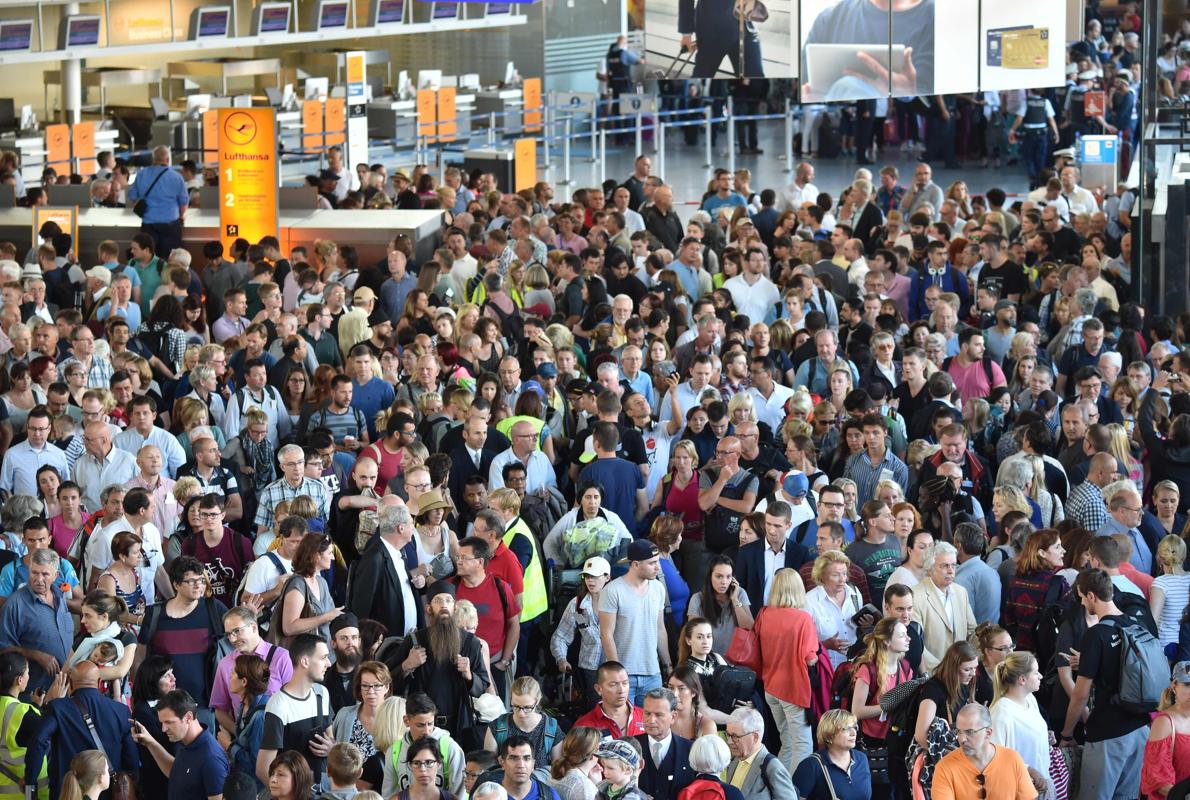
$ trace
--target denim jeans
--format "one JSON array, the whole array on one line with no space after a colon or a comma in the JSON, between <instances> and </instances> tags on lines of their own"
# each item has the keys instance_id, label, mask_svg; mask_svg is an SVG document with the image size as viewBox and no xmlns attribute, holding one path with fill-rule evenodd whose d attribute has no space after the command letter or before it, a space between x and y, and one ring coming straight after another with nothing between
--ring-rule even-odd
<instances>
[{"instance_id":1,"label":"denim jeans","mask_svg":"<svg viewBox=\"0 0 1190 800\"><path fill-rule=\"evenodd\" d=\"M643 706L644 695L650 690L656 688L661 688L662 684L660 675L655 674L653 675L629 675L629 680L630 698L633 705L639 706Z\"/></svg>"}]
</instances>

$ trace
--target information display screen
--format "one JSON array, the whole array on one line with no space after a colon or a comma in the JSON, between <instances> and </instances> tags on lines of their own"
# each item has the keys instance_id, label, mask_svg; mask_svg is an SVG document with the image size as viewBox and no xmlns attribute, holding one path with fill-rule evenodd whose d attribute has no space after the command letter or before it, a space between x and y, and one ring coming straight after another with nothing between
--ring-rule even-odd
<instances>
[{"instance_id":1,"label":"information display screen","mask_svg":"<svg viewBox=\"0 0 1190 800\"><path fill-rule=\"evenodd\" d=\"M336 29L347 27L349 3L336 0L332 2L323 1L319 5L318 30Z\"/></svg>"},{"instance_id":2,"label":"information display screen","mask_svg":"<svg viewBox=\"0 0 1190 800\"><path fill-rule=\"evenodd\" d=\"M260 10L258 34L283 33L288 32L291 12L291 6L287 3L282 4L263 4Z\"/></svg>"},{"instance_id":3,"label":"information display screen","mask_svg":"<svg viewBox=\"0 0 1190 800\"><path fill-rule=\"evenodd\" d=\"M436 2L434 8L433 19L453 19L458 17L458 3L454 2Z\"/></svg>"},{"instance_id":4,"label":"information display screen","mask_svg":"<svg viewBox=\"0 0 1190 800\"><path fill-rule=\"evenodd\" d=\"M214 8L210 9L199 9L196 29L198 38L227 37L228 29L230 18L230 10L226 8Z\"/></svg>"},{"instance_id":5,"label":"information display screen","mask_svg":"<svg viewBox=\"0 0 1190 800\"><path fill-rule=\"evenodd\" d=\"M100 17L92 15L68 16L63 23L65 31L60 44L60 48L95 46L99 45L100 31Z\"/></svg>"},{"instance_id":6,"label":"information display screen","mask_svg":"<svg viewBox=\"0 0 1190 800\"><path fill-rule=\"evenodd\" d=\"M33 20L6 20L0 22L0 52L24 51L30 49L32 41Z\"/></svg>"},{"instance_id":7,"label":"information display screen","mask_svg":"<svg viewBox=\"0 0 1190 800\"><path fill-rule=\"evenodd\" d=\"M376 17L374 24L392 24L401 23L404 18L404 0L378 0L377 4Z\"/></svg>"}]
</instances>

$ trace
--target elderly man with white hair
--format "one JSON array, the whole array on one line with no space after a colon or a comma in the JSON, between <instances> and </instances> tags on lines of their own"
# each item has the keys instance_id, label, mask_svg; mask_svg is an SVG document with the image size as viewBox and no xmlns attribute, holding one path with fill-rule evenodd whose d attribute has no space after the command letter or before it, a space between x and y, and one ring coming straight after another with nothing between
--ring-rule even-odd
<instances>
[{"instance_id":1,"label":"elderly man with white hair","mask_svg":"<svg viewBox=\"0 0 1190 800\"><path fill-rule=\"evenodd\" d=\"M976 623L966 588L955 582L957 571L957 549L947 542L937 542L925 565L927 577L913 588L914 599L913 618L922 625L924 649L922 659L922 669L930 673L936 668L951 645L958 641L967 641L975 631Z\"/></svg>"},{"instance_id":2,"label":"elderly man with white hair","mask_svg":"<svg viewBox=\"0 0 1190 800\"><path fill-rule=\"evenodd\" d=\"M260 534L272 529L274 521L274 509L282 500L291 500L300 495L308 495L314 502L321 518L330 519L330 497L324 483L318 479L305 476L305 457L303 448L295 444L288 444L280 449L277 456L282 472L282 477L265 487L259 495L259 504L254 522Z\"/></svg>"},{"instance_id":3,"label":"elderly man with white hair","mask_svg":"<svg viewBox=\"0 0 1190 800\"><path fill-rule=\"evenodd\" d=\"M1135 484L1129 480L1120 480L1107 485L1102 490L1109 512L1108 520L1095 531L1095 536L1110 536L1114 534L1122 534L1128 538L1132 546L1128 561L1141 575L1152 575L1157 542L1154 538L1151 542L1141 530L1140 526L1145 514L1143 502Z\"/></svg>"},{"instance_id":4,"label":"elderly man with white hair","mask_svg":"<svg viewBox=\"0 0 1190 800\"><path fill-rule=\"evenodd\" d=\"M793 788L789 770L776 756L769 752L763 743L764 721L759 711L751 707L741 707L734 710L728 719L726 728L727 748L731 760L721 764L723 754L719 745L710 744L709 740L722 741L716 736L704 736L695 741L691 749L690 760L691 766L697 773L710 772L724 775L727 783L740 790L746 800L796 800L797 795Z\"/></svg>"}]
</instances>

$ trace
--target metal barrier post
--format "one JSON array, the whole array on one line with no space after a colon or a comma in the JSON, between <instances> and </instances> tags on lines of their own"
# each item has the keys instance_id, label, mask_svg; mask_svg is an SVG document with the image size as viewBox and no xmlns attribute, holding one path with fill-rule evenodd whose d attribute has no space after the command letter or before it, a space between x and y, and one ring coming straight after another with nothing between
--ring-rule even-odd
<instances>
[{"instance_id":1,"label":"metal barrier post","mask_svg":"<svg viewBox=\"0 0 1190 800\"><path fill-rule=\"evenodd\" d=\"M606 178L606 145L607 133L606 129L599 130L599 152L600 180L601 185Z\"/></svg>"},{"instance_id":2,"label":"metal barrier post","mask_svg":"<svg viewBox=\"0 0 1190 800\"><path fill-rule=\"evenodd\" d=\"M488 141L489 147L495 148L496 144L496 139L497 123L496 121L497 113L492 111L489 116L489 122Z\"/></svg>"},{"instance_id":3,"label":"metal barrier post","mask_svg":"<svg viewBox=\"0 0 1190 800\"><path fill-rule=\"evenodd\" d=\"M636 126L635 129L635 147L634 156L642 153L642 114L637 112L635 119Z\"/></svg>"},{"instance_id":4,"label":"metal barrier post","mask_svg":"<svg viewBox=\"0 0 1190 800\"><path fill-rule=\"evenodd\" d=\"M735 127L733 109L733 98L729 95L727 99L725 116L727 117L727 134L728 156L728 168L730 172L735 173Z\"/></svg>"},{"instance_id":5,"label":"metal barrier post","mask_svg":"<svg viewBox=\"0 0 1190 800\"><path fill-rule=\"evenodd\" d=\"M596 102L593 112L590 118L591 132L591 153L589 161L593 163L597 160L598 152L598 102Z\"/></svg>"},{"instance_id":6,"label":"metal barrier post","mask_svg":"<svg viewBox=\"0 0 1190 800\"><path fill-rule=\"evenodd\" d=\"M557 183L561 185L569 185L571 181L571 129L572 119L571 115L566 115L563 124L563 179Z\"/></svg>"},{"instance_id":7,"label":"metal barrier post","mask_svg":"<svg viewBox=\"0 0 1190 800\"><path fill-rule=\"evenodd\" d=\"M664 181L665 169L665 123L658 118L656 126L655 141L657 156L657 175Z\"/></svg>"},{"instance_id":8,"label":"metal barrier post","mask_svg":"<svg viewBox=\"0 0 1190 800\"><path fill-rule=\"evenodd\" d=\"M551 108L547 105L542 111L542 126L543 152L544 166L547 180L550 176L552 167L550 152L551 124L550 120Z\"/></svg>"},{"instance_id":9,"label":"metal barrier post","mask_svg":"<svg viewBox=\"0 0 1190 800\"><path fill-rule=\"evenodd\" d=\"M713 136L712 119L712 107L709 105L704 107L705 127L705 160L704 167L709 168L713 165L712 140Z\"/></svg>"},{"instance_id":10,"label":"metal barrier post","mask_svg":"<svg viewBox=\"0 0 1190 800\"><path fill-rule=\"evenodd\" d=\"M784 172L789 173L795 170L793 151L793 110L791 100L786 97L785 108L785 129L784 156L786 163L786 167Z\"/></svg>"}]
</instances>

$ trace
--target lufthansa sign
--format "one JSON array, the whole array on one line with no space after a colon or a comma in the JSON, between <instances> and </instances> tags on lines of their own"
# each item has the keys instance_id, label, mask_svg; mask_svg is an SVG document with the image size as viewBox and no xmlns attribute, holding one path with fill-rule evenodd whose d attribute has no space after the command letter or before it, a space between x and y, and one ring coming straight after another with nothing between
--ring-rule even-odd
<instances>
[{"instance_id":1,"label":"lufthansa sign","mask_svg":"<svg viewBox=\"0 0 1190 800\"><path fill-rule=\"evenodd\" d=\"M238 237L254 242L267 235L278 235L278 171L276 145L275 112L270 108L218 109L219 159L220 233L225 249Z\"/></svg>"}]
</instances>

